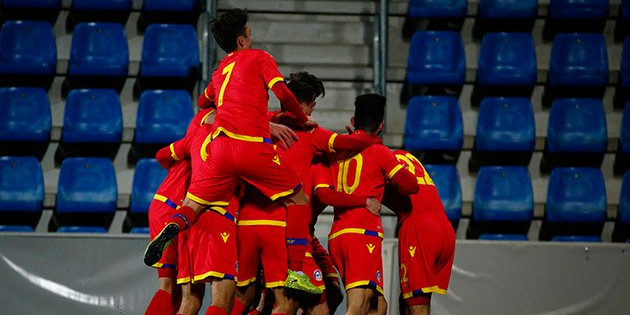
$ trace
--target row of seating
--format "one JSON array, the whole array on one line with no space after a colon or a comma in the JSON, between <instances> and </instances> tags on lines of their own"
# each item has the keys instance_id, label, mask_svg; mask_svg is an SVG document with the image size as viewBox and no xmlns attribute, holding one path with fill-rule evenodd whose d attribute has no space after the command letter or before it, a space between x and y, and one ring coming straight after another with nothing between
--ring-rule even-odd
<instances>
[{"instance_id":1,"label":"row of seating","mask_svg":"<svg viewBox=\"0 0 630 315\"><path fill-rule=\"evenodd\" d=\"M116 23L80 23L75 27L72 38L70 57L67 73L69 87L102 87L109 80L114 82L110 85L118 89L122 88L122 84L127 77L129 65L129 48L123 25ZM56 73L57 55L55 36L49 23L42 21L6 21L0 30L0 82L4 85L13 85L17 84L31 86L34 82L38 82L47 89ZM200 60L199 55L199 47L196 30L192 25L170 24L150 24L143 37L142 54L138 76L140 80L160 82L165 78L171 78L167 82L171 85L185 79L195 81L199 75ZM43 79L34 81L35 76ZM15 78L20 74L25 78Z\"/></svg>"},{"instance_id":2,"label":"row of seating","mask_svg":"<svg viewBox=\"0 0 630 315\"><path fill-rule=\"evenodd\" d=\"M102 158L67 158L62 164L59 176L56 206L49 229L55 231L62 226L94 226L107 229L117 208L118 193L115 170L110 160ZM472 213L468 233L468 238L478 238L482 234L527 234L534 210L532 182L526 167L516 166L490 166L481 168L477 176ZM604 223L607 219L607 204L604 180L600 170L593 168L558 168L553 171L549 178L543 227L540 239L550 239L556 235L600 235ZM17 225L33 227L38 223L43 208L44 188L42 172L38 161L33 157L1 157L0 162L0 171L3 175L0 190L0 225ZM125 232L137 227L146 227L148 209L156 191L167 173L155 159L141 159L135 169ZM462 214L461 184L456 168L451 165L426 165L427 170L433 179L445 206L447 215L456 228ZM614 237L618 240L630 237L630 171L624 175Z\"/></svg>"},{"instance_id":3,"label":"row of seating","mask_svg":"<svg viewBox=\"0 0 630 315\"><path fill-rule=\"evenodd\" d=\"M66 101L60 144L57 159L58 163L66 156L100 156L114 158L121 144L123 120L120 100L116 91L112 89L74 89L69 92ZM0 155L32 155L41 159L46 151L50 141L51 127L51 110L48 95L43 88L29 88L12 87L0 89L0 108L4 118L0 124ZM134 146L146 145L159 147L184 137L188 123L193 118L193 104L190 94L183 90L145 90L139 98L133 141ZM144 153L140 152L138 157L152 155L156 152L152 151Z\"/></svg>"},{"instance_id":4,"label":"row of seating","mask_svg":"<svg viewBox=\"0 0 630 315\"><path fill-rule=\"evenodd\" d=\"M545 93L543 97L543 105L548 107L555 98L564 97L589 97L602 98L609 81L609 66L606 42L601 34L585 33L561 33L553 40ZM489 33L484 36L480 48L475 84L471 100L474 106L478 105L481 99L488 96L516 96L529 97L537 82L536 49L531 35L526 33ZM414 33L409 50L407 72L407 82L410 91L401 95L404 104L409 96L420 94L442 94L442 90L451 89L457 95L466 79L466 60L462 38L460 32L446 31L423 31ZM624 42L621 57L621 64L614 105L621 108L630 95L630 36Z\"/></svg>"}]
</instances>

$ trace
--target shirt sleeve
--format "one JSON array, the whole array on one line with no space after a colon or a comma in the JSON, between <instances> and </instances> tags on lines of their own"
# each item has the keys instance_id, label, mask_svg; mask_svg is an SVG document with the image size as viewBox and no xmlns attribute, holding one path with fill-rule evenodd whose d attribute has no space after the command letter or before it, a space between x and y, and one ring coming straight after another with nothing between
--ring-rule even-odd
<instances>
[{"instance_id":1,"label":"shirt sleeve","mask_svg":"<svg viewBox=\"0 0 630 315\"><path fill-rule=\"evenodd\" d=\"M208 84L202 93L199 95L197 104L199 108L204 109L211 107L215 107L214 102L215 104L214 89L212 88L212 84Z\"/></svg>"},{"instance_id":2,"label":"shirt sleeve","mask_svg":"<svg viewBox=\"0 0 630 315\"><path fill-rule=\"evenodd\" d=\"M312 136L311 138L313 147L320 152L335 152L334 147L335 138L339 135L338 134L321 127L317 127L312 130Z\"/></svg>"},{"instance_id":3,"label":"shirt sleeve","mask_svg":"<svg viewBox=\"0 0 630 315\"><path fill-rule=\"evenodd\" d=\"M261 73L264 81L268 89L270 89L278 82L284 81L284 77L280 72L278 68L277 64L274 58L268 53L263 51L261 54Z\"/></svg>"}]
</instances>

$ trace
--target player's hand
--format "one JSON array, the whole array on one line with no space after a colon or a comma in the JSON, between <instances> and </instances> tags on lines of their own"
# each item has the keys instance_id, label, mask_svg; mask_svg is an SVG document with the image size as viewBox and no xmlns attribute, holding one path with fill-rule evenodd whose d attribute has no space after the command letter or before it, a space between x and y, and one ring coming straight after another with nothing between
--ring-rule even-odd
<instances>
[{"instance_id":1,"label":"player's hand","mask_svg":"<svg viewBox=\"0 0 630 315\"><path fill-rule=\"evenodd\" d=\"M373 214L377 216L380 216L381 207L382 207L381 203L375 198L368 198L366 201L366 208Z\"/></svg>"},{"instance_id":2,"label":"player's hand","mask_svg":"<svg viewBox=\"0 0 630 315\"><path fill-rule=\"evenodd\" d=\"M270 133L273 138L279 141L281 145L287 148L291 147L295 141L299 139L296 133L290 128L284 125L274 123L270 122Z\"/></svg>"},{"instance_id":3,"label":"player's hand","mask_svg":"<svg viewBox=\"0 0 630 315\"><path fill-rule=\"evenodd\" d=\"M212 125L214 123L216 115L216 111L213 112L206 116L203 122L203 124Z\"/></svg>"},{"instance_id":4,"label":"player's hand","mask_svg":"<svg viewBox=\"0 0 630 315\"><path fill-rule=\"evenodd\" d=\"M305 127L309 127L313 128L318 126L317 122L314 120L312 116L307 116L308 120L302 125Z\"/></svg>"},{"instance_id":5,"label":"player's hand","mask_svg":"<svg viewBox=\"0 0 630 315\"><path fill-rule=\"evenodd\" d=\"M345 128L348 133L349 134L353 134L354 132L353 128L351 126L347 125L346 124Z\"/></svg>"}]
</instances>

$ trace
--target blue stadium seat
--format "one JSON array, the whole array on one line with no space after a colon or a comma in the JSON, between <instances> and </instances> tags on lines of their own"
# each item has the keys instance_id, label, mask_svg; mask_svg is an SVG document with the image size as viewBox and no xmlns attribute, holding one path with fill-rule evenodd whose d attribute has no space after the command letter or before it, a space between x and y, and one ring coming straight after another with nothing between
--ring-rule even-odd
<instances>
[{"instance_id":1,"label":"blue stadium seat","mask_svg":"<svg viewBox=\"0 0 630 315\"><path fill-rule=\"evenodd\" d=\"M445 152L454 155L453 159L449 157L447 162L453 163L456 161L463 144L463 137L462 114L459 101L456 97L450 96L416 96L411 99L408 106L405 127L404 144L405 148L411 151L423 152L423 162L431 164L438 163L442 161L431 161L430 153L435 152L441 155Z\"/></svg>"},{"instance_id":2,"label":"blue stadium seat","mask_svg":"<svg viewBox=\"0 0 630 315\"><path fill-rule=\"evenodd\" d=\"M479 236L479 239L482 240L504 241L527 241L530 239L524 234L502 234L488 233L484 233Z\"/></svg>"},{"instance_id":3,"label":"blue stadium seat","mask_svg":"<svg viewBox=\"0 0 630 315\"><path fill-rule=\"evenodd\" d=\"M621 125L620 136L618 147L616 155L613 169L614 169L615 174L621 175L625 172L630 169L630 100L628 100L625 105L622 117Z\"/></svg>"},{"instance_id":4,"label":"blue stadium seat","mask_svg":"<svg viewBox=\"0 0 630 315\"><path fill-rule=\"evenodd\" d=\"M158 187L159 187L167 174L167 170L162 167L155 159L140 159L136 165L134 173L131 198L130 203L130 213L140 213L146 216L148 212L150 204L154 197Z\"/></svg>"},{"instance_id":5,"label":"blue stadium seat","mask_svg":"<svg viewBox=\"0 0 630 315\"><path fill-rule=\"evenodd\" d=\"M480 0L478 5L477 14L473 31L473 37L477 39L481 38L483 34L490 32L523 32L530 33L533 27L534 22L538 14L538 0Z\"/></svg>"},{"instance_id":6,"label":"blue stadium seat","mask_svg":"<svg viewBox=\"0 0 630 315\"><path fill-rule=\"evenodd\" d=\"M41 159L45 153L50 140L51 128L51 113L50 104L47 92L41 88L32 88L9 87L0 89L0 116L4 118L0 122L0 156L20 155L33 156L37 157Z\"/></svg>"},{"instance_id":7,"label":"blue stadium seat","mask_svg":"<svg viewBox=\"0 0 630 315\"><path fill-rule=\"evenodd\" d=\"M144 0L138 24L139 29L145 29L147 25L157 23L179 23L195 25L202 10L202 0Z\"/></svg>"},{"instance_id":8,"label":"blue stadium seat","mask_svg":"<svg viewBox=\"0 0 630 315\"><path fill-rule=\"evenodd\" d=\"M58 228L57 232L64 233L107 233L107 229L103 227L93 226L62 226Z\"/></svg>"},{"instance_id":9,"label":"blue stadium seat","mask_svg":"<svg viewBox=\"0 0 630 315\"><path fill-rule=\"evenodd\" d=\"M494 97L484 99L479 109L474 148L471 156L470 165L474 170L483 165L528 165L534 150L535 140L535 126L534 115L531 102L528 98L512 98Z\"/></svg>"},{"instance_id":10,"label":"blue stadium seat","mask_svg":"<svg viewBox=\"0 0 630 315\"><path fill-rule=\"evenodd\" d=\"M480 234L486 233L509 234L527 234L533 215L533 209L534 205L531 178L526 166L488 166L480 168L477 178L475 187L472 216L467 233L468 238L478 238Z\"/></svg>"},{"instance_id":11,"label":"blue stadium seat","mask_svg":"<svg viewBox=\"0 0 630 315\"><path fill-rule=\"evenodd\" d=\"M602 102L597 99L557 99L553 104L549 115L547 139L541 170L546 173L550 168L558 166L600 166L607 148L607 133L606 116Z\"/></svg>"},{"instance_id":12,"label":"blue stadium seat","mask_svg":"<svg viewBox=\"0 0 630 315\"><path fill-rule=\"evenodd\" d=\"M116 176L113 165L111 160L104 158L68 158L63 161L59 175L56 208L49 226L49 230L53 231L60 226L97 226L108 227L116 210L118 194Z\"/></svg>"},{"instance_id":13,"label":"blue stadium seat","mask_svg":"<svg viewBox=\"0 0 630 315\"><path fill-rule=\"evenodd\" d=\"M600 236L585 235L560 235L558 236L554 236L551 240L551 241L562 242L602 242L602 240Z\"/></svg>"},{"instance_id":14,"label":"blue stadium seat","mask_svg":"<svg viewBox=\"0 0 630 315\"><path fill-rule=\"evenodd\" d=\"M493 96L515 96L530 97L537 78L535 45L531 35L526 33L488 33L483 38L480 48L476 82L471 100L476 107L484 97Z\"/></svg>"},{"instance_id":15,"label":"blue stadium seat","mask_svg":"<svg viewBox=\"0 0 630 315\"><path fill-rule=\"evenodd\" d=\"M26 225L34 228L38 222L42 212L44 196L44 182L41 167L38 160L33 157L0 157L0 225Z\"/></svg>"},{"instance_id":16,"label":"blue stadium seat","mask_svg":"<svg viewBox=\"0 0 630 315\"><path fill-rule=\"evenodd\" d=\"M144 37L139 75L143 81L140 88L188 88L191 81L195 82L199 73L200 60L197 34L193 25L175 24L152 24L147 27ZM173 84L181 84L174 87Z\"/></svg>"},{"instance_id":17,"label":"blue stadium seat","mask_svg":"<svg viewBox=\"0 0 630 315\"><path fill-rule=\"evenodd\" d=\"M455 230L461 217L462 209L462 196L460 178L457 169L454 165L440 165L434 164L432 165L424 165L426 170L434 181L443 204L448 218L452 223Z\"/></svg>"},{"instance_id":18,"label":"blue stadium seat","mask_svg":"<svg viewBox=\"0 0 630 315\"><path fill-rule=\"evenodd\" d=\"M414 18L462 18L466 16L467 8L467 0L409 0L408 15Z\"/></svg>"},{"instance_id":19,"label":"blue stadium seat","mask_svg":"<svg viewBox=\"0 0 630 315\"><path fill-rule=\"evenodd\" d=\"M623 241L630 238L630 169L624 173L623 180L621 187L617 218L614 231L612 237L613 241Z\"/></svg>"},{"instance_id":20,"label":"blue stadium seat","mask_svg":"<svg viewBox=\"0 0 630 315\"><path fill-rule=\"evenodd\" d=\"M76 24L82 22L112 22L119 23L124 25L126 22L132 9L132 0L73 0L72 3L66 24L66 28L69 30L73 30Z\"/></svg>"},{"instance_id":21,"label":"blue stadium seat","mask_svg":"<svg viewBox=\"0 0 630 315\"><path fill-rule=\"evenodd\" d=\"M543 97L543 105L548 107L555 98L568 97L592 97L601 99L609 79L607 47L604 38L601 34L583 33L562 33L555 37L552 44L547 84Z\"/></svg>"},{"instance_id":22,"label":"blue stadium seat","mask_svg":"<svg viewBox=\"0 0 630 315\"><path fill-rule=\"evenodd\" d=\"M545 214L540 233L540 240L548 240L557 235L601 235L603 225L607 218L607 207L606 190L602 173L599 168L572 168L555 168L551 173L548 185Z\"/></svg>"},{"instance_id":23,"label":"blue stadium seat","mask_svg":"<svg viewBox=\"0 0 630 315\"><path fill-rule=\"evenodd\" d=\"M6 21L0 30L0 84L12 86L16 85L23 86L41 86L47 88L49 87L56 72L57 53L55 37L50 23L42 21Z\"/></svg>"},{"instance_id":24,"label":"blue stadium seat","mask_svg":"<svg viewBox=\"0 0 630 315\"><path fill-rule=\"evenodd\" d=\"M35 9L61 9L61 0L2 0L2 8L14 8Z\"/></svg>"},{"instance_id":25,"label":"blue stadium seat","mask_svg":"<svg viewBox=\"0 0 630 315\"><path fill-rule=\"evenodd\" d=\"M614 100L614 106L617 108L622 108L626 101L630 100L630 36L627 36L623 44L620 69Z\"/></svg>"},{"instance_id":26,"label":"blue stadium seat","mask_svg":"<svg viewBox=\"0 0 630 315\"><path fill-rule=\"evenodd\" d=\"M461 36L459 32L445 31L427 31L423 32L416 32L412 37L409 51L407 71L407 75L409 84L430 85L463 85L465 78L465 68L466 66L464 48Z\"/></svg>"},{"instance_id":27,"label":"blue stadium seat","mask_svg":"<svg viewBox=\"0 0 630 315\"><path fill-rule=\"evenodd\" d=\"M134 234L149 234L150 232L149 228L147 227L133 227L129 232L129 233Z\"/></svg>"},{"instance_id":28,"label":"blue stadium seat","mask_svg":"<svg viewBox=\"0 0 630 315\"><path fill-rule=\"evenodd\" d=\"M143 11L165 11L169 12L176 11L197 11L201 10L201 0L144 0L143 3Z\"/></svg>"},{"instance_id":29,"label":"blue stadium seat","mask_svg":"<svg viewBox=\"0 0 630 315\"><path fill-rule=\"evenodd\" d=\"M0 225L0 232L32 232L34 231L33 227L29 226L21 225Z\"/></svg>"},{"instance_id":30,"label":"blue stadium seat","mask_svg":"<svg viewBox=\"0 0 630 315\"><path fill-rule=\"evenodd\" d=\"M62 6L62 0L4 0L0 2L0 16L2 20L45 20L52 24L55 22Z\"/></svg>"},{"instance_id":31,"label":"blue stadium seat","mask_svg":"<svg viewBox=\"0 0 630 315\"><path fill-rule=\"evenodd\" d=\"M609 0L551 0L549 4L546 22L543 31L543 39L548 40L553 39L556 34L564 32L602 32L609 12Z\"/></svg>"},{"instance_id":32,"label":"blue stadium seat","mask_svg":"<svg viewBox=\"0 0 630 315\"><path fill-rule=\"evenodd\" d=\"M626 36L630 35L630 0L622 0L620 9L616 24L615 29L614 35L616 40L623 40Z\"/></svg>"},{"instance_id":33,"label":"blue stadium seat","mask_svg":"<svg viewBox=\"0 0 630 315\"><path fill-rule=\"evenodd\" d=\"M59 162L64 158L70 156L100 156L112 158L116 155L122 139L122 115L121 104L117 92L112 89L74 89L67 95L61 139L57 157Z\"/></svg>"}]
</instances>

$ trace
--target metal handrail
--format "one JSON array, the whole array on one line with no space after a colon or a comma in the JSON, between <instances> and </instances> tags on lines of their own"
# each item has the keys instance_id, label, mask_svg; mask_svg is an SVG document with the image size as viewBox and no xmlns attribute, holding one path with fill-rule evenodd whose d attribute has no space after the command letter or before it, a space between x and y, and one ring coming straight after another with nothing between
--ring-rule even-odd
<instances>
[{"instance_id":1,"label":"metal handrail","mask_svg":"<svg viewBox=\"0 0 630 315\"><path fill-rule=\"evenodd\" d=\"M388 19L389 5L389 0L380 0L377 12L374 22L373 57L373 83L375 92L386 97L387 91L387 77L388 55L388 33L389 23Z\"/></svg>"},{"instance_id":2,"label":"metal handrail","mask_svg":"<svg viewBox=\"0 0 630 315\"><path fill-rule=\"evenodd\" d=\"M206 0L206 8L203 14L202 23L203 32L202 39L202 80L199 88L201 94L209 81L212 73L212 69L216 60L216 49L214 40L212 39L210 30L209 23L217 14L217 0Z\"/></svg>"}]
</instances>

